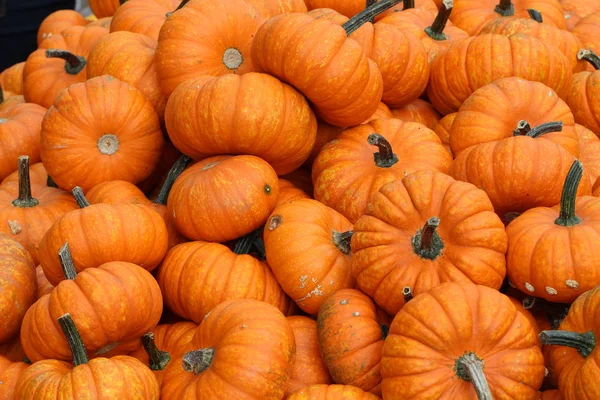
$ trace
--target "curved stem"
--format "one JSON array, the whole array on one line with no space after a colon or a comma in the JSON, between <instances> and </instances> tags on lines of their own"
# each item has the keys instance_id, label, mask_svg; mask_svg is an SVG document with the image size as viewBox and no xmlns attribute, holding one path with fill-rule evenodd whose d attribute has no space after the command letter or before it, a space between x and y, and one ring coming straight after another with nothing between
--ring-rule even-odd
<instances>
[{"instance_id":1,"label":"curved stem","mask_svg":"<svg viewBox=\"0 0 600 400\"><path fill-rule=\"evenodd\" d=\"M413 251L422 258L434 260L441 254L444 244L436 231L440 223L440 219L434 216L428 219L422 229L418 231L412 239L412 243Z\"/></svg>"},{"instance_id":2,"label":"curved stem","mask_svg":"<svg viewBox=\"0 0 600 400\"><path fill-rule=\"evenodd\" d=\"M413 299L414 295L413 296L412 290L410 286L405 286L402 291L403 295L404 302L406 303Z\"/></svg>"},{"instance_id":3,"label":"curved stem","mask_svg":"<svg viewBox=\"0 0 600 400\"><path fill-rule=\"evenodd\" d=\"M557 345L570 347L576 349L581 356L585 358L589 356L593 351L596 345L596 339L593 331L589 331L585 333L573 332L558 330L545 330L538 335L543 345Z\"/></svg>"},{"instance_id":4,"label":"curved stem","mask_svg":"<svg viewBox=\"0 0 600 400\"><path fill-rule=\"evenodd\" d=\"M86 198L81 188L82 187L77 186L72 189L72 192L80 208L84 208L89 206L91 205Z\"/></svg>"},{"instance_id":5,"label":"curved stem","mask_svg":"<svg viewBox=\"0 0 600 400\"><path fill-rule=\"evenodd\" d=\"M71 280L75 278L77 274L73 261L72 255L67 241L59 250L58 254L63 272L66 279Z\"/></svg>"},{"instance_id":6,"label":"curved stem","mask_svg":"<svg viewBox=\"0 0 600 400\"><path fill-rule=\"evenodd\" d=\"M34 207L39 205L39 201L32 197L31 191L31 187L29 165L29 156L20 156L18 159L18 198L12 201L12 204L16 207L25 208Z\"/></svg>"},{"instance_id":7,"label":"curved stem","mask_svg":"<svg viewBox=\"0 0 600 400\"><path fill-rule=\"evenodd\" d=\"M526 135L531 131L531 127L527 120L520 120L517 125L517 127L513 132L514 136L522 135Z\"/></svg>"},{"instance_id":8,"label":"curved stem","mask_svg":"<svg viewBox=\"0 0 600 400\"><path fill-rule=\"evenodd\" d=\"M434 40L439 41L447 40L449 38L443 32L449 19L451 13L453 8L453 0L443 0L443 3L432 25L426 28L425 29L426 34Z\"/></svg>"},{"instance_id":9,"label":"curved stem","mask_svg":"<svg viewBox=\"0 0 600 400\"><path fill-rule=\"evenodd\" d=\"M493 400L493 398L487 380L483 371L484 365L483 361L476 356L475 353L467 353L456 360L455 369L457 376L462 379L473 384L476 393L479 400Z\"/></svg>"},{"instance_id":10,"label":"curved stem","mask_svg":"<svg viewBox=\"0 0 600 400\"><path fill-rule=\"evenodd\" d=\"M365 23L373 20L373 18L391 8L403 0L381 0L357 14L343 24L342 26L345 30L348 36L357 30Z\"/></svg>"},{"instance_id":11,"label":"curved stem","mask_svg":"<svg viewBox=\"0 0 600 400\"><path fill-rule=\"evenodd\" d=\"M542 13L534 9L527 9L527 11L531 19L539 23L543 23L543 18Z\"/></svg>"},{"instance_id":12,"label":"curved stem","mask_svg":"<svg viewBox=\"0 0 600 400\"><path fill-rule=\"evenodd\" d=\"M87 363L88 359L82 339L69 313L67 313L58 318L58 322L64 334L73 356L73 364L76 366Z\"/></svg>"},{"instance_id":13,"label":"curved stem","mask_svg":"<svg viewBox=\"0 0 600 400\"><path fill-rule=\"evenodd\" d=\"M166 17L168 17L174 13L175 12L183 8L190 0L182 0L181 2L175 10L166 14Z\"/></svg>"},{"instance_id":14,"label":"curved stem","mask_svg":"<svg viewBox=\"0 0 600 400\"><path fill-rule=\"evenodd\" d=\"M511 0L500 0L499 4L495 7L494 11L504 17L511 16L515 15L514 14L514 7Z\"/></svg>"},{"instance_id":15,"label":"curved stem","mask_svg":"<svg viewBox=\"0 0 600 400\"><path fill-rule=\"evenodd\" d=\"M65 60L65 71L72 75L76 75L82 71L86 64L86 60L83 56L78 56L70 52L65 50L55 49L47 49L45 54L47 58L59 58Z\"/></svg>"},{"instance_id":16,"label":"curved stem","mask_svg":"<svg viewBox=\"0 0 600 400\"><path fill-rule=\"evenodd\" d=\"M364 8L368 8L370 7L378 1L376 0L366 0L366 7ZM374 17L373 17L367 22L374 23Z\"/></svg>"},{"instance_id":17,"label":"curved stem","mask_svg":"<svg viewBox=\"0 0 600 400\"><path fill-rule=\"evenodd\" d=\"M415 8L415 0L403 0L403 10L405 10Z\"/></svg>"},{"instance_id":18,"label":"curved stem","mask_svg":"<svg viewBox=\"0 0 600 400\"><path fill-rule=\"evenodd\" d=\"M562 131L563 127L563 123L560 121L555 122L548 122L537 126L531 129L526 135L533 138L536 138L547 133L558 132Z\"/></svg>"},{"instance_id":19,"label":"curved stem","mask_svg":"<svg viewBox=\"0 0 600 400\"><path fill-rule=\"evenodd\" d=\"M185 354L182 361L183 369L187 372L192 372L196 375L200 374L208 368L212 362L215 352L215 348L206 348L204 349L191 351Z\"/></svg>"},{"instance_id":20,"label":"curved stem","mask_svg":"<svg viewBox=\"0 0 600 400\"><path fill-rule=\"evenodd\" d=\"M262 227L238 239L235 244L233 252L239 255L244 254L248 254L252 248L255 241L259 239L263 231Z\"/></svg>"},{"instance_id":21,"label":"curved stem","mask_svg":"<svg viewBox=\"0 0 600 400\"><path fill-rule=\"evenodd\" d=\"M580 49L577 55L578 60L584 60L590 63L596 70L600 70L600 56L591 50L587 49Z\"/></svg>"},{"instance_id":22,"label":"curved stem","mask_svg":"<svg viewBox=\"0 0 600 400\"><path fill-rule=\"evenodd\" d=\"M49 187L58 188L58 186L51 176L49 175L48 174L47 181L46 185Z\"/></svg>"},{"instance_id":23,"label":"curved stem","mask_svg":"<svg viewBox=\"0 0 600 400\"><path fill-rule=\"evenodd\" d=\"M155 336L153 332L149 332L142 336L142 343L145 350L149 357L149 365L150 369L155 371L160 370L164 370L168 364L170 362L171 358L168 352L162 351L157 348L155 342Z\"/></svg>"},{"instance_id":24,"label":"curved stem","mask_svg":"<svg viewBox=\"0 0 600 400\"><path fill-rule=\"evenodd\" d=\"M169 193L175 181L187 167L191 164L193 160L189 157L183 154L173 165L169 171L167 177L153 203L159 204L166 205Z\"/></svg>"},{"instance_id":25,"label":"curved stem","mask_svg":"<svg viewBox=\"0 0 600 400\"><path fill-rule=\"evenodd\" d=\"M561 197L559 217L555 220L555 224L561 226L574 226L581 223L581 219L577 216L575 211L576 205L577 190L583 173L583 165L579 160L575 160L571 166L565 180Z\"/></svg>"},{"instance_id":26,"label":"curved stem","mask_svg":"<svg viewBox=\"0 0 600 400\"><path fill-rule=\"evenodd\" d=\"M351 239L354 232L350 229L349 231L343 232L332 231L332 239L334 244L342 253L346 255L350 254L351 250Z\"/></svg>"},{"instance_id":27,"label":"curved stem","mask_svg":"<svg viewBox=\"0 0 600 400\"><path fill-rule=\"evenodd\" d=\"M367 142L371 145L377 146L379 151L374 154L374 160L377 166L384 168L388 168L392 166L398 162L398 156L394 153L390 143L381 135L373 133L368 136Z\"/></svg>"}]
</instances>

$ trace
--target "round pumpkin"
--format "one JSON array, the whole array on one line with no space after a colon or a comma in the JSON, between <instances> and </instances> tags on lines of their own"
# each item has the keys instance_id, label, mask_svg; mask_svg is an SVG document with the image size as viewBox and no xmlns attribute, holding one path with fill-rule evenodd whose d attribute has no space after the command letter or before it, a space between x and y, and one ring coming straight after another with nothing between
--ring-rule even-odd
<instances>
[{"instance_id":1,"label":"round pumpkin","mask_svg":"<svg viewBox=\"0 0 600 400\"><path fill-rule=\"evenodd\" d=\"M321 384L316 384L301 388L290 395L286 400L312 400L316 399L323 400L377 400L381 398L351 385L343 385L335 384L331 385Z\"/></svg>"},{"instance_id":2,"label":"round pumpkin","mask_svg":"<svg viewBox=\"0 0 600 400\"><path fill-rule=\"evenodd\" d=\"M47 279L40 264L36 268L36 272L37 294L38 299L42 297L47 294L50 294L54 287Z\"/></svg>"},{"instance_id":3,"label":"round pumpkin","mask_svg":"<svg viewBox=\"0 0 600 400\"><path fill-rule=\"evenodd\" d=\"M306 193L289 181L281 178L279 178L278 182L280 191L277 203L275 207L276 208L281 204L289 202L300 199L311 199Z\"/></svg>"},{"instance_id":4,"label":"round pumpkin","mask_svg":"<svg viewBox=\"0 0 600 400\"><path fill-rule=\"evenodd\" d=\"M3 99L2 89L0 87L0 113L2 113L6 110L14 105L18 104L22 104L26 102L25 101L24 96L20 95L14 95L9 97L5 99Z\"/></svg>"},{"instance_id":5,"label":"round pumpkin","mask_svg":"<svg viewBox=\"0 0 600 400\"><path fill-rule=\"evenodd\" d=\"M307 12L307 7L304 0L245 0L249 3L256 7L265 18L269 18L286 13L300 13Z\"/></svg>"},{"instance_id":6,"label":"round pumpkin","mask_svg":"<svg viewBox=\"0 0 600 400\"><path fill-rule=\"evenodd\" d=\"M571 31L580 41L582 45L582 48L591 50L597 54L600 54L600 41L599 36L600 28L599 30L600 22L600 10L592 13L583 18L575 25Z\"/></svg>"},{"instance_id":7,"label":"round pumpkin","mask_svg":"<svg viewBox=\"0 0 600 400\"><path fill-rule=\"evenodd\" d=\"M14 362L0 355L0 398L9 400L14 398L14 390L18 380L23 373L29 366L29 365L23 362Z\"/></svg>"},{"instance_id":8,"label":"round pumpkin","mask_svg":"<svg viewBox=\"0 0 600 400\"><path fill-rule=\"evenodd\" d=\"M48 15L41 23L37 32L37 44L39 45L44 40L53 36L58 35L64 30L73 26L85 26L89 23L80 13L74 10L65 9L56 11Z\"/></svg>"},{"instance_id":9,"label":"round pumpkin","mask_svg":"<svg viewBox=\"0 0 600 400\"><path fill-rule=\"evenodd\" d=\"M430 103L421 99L417 99L399 108L391 108L392 117L408 122L416 122L424 125L429 129L434 130L442 117Z\"/></svg>"},{"instance_id":10,"label":"round pumpkin","mask_svg":"<svg viewBox=\"0 0 600 400\"><path fill-rule=\"evenodd\" d=\"M23 71L25 66L25 62L20 62L9 67L4 70L0 73L0 87L3 92L4 99L16 95L21 95L23 92ZM0 104L4 101L0 99Z\"/></svg>"},{"instance_id":11,"label":"round pumpkin","mask_svg":"<svg viewBox=\"0 0 600 400\"><path fill-rule=\"evenodd\" d=\"M575 124L575 129L577 133L579 142L579 160L583 163L584 167L590 178L590 183L595 183L600 175L600 139L590 130L579 124Z\"/></svg>"},{"instance_id":12,"label":"round pumpkin","mask_svg":"<svg viewBox=\"0 0 600 400\"><path fill-rule=\"evenodd\" d=\"M578 58L586 60L595 68L594 72L585 71L574 74L566 101L573 113L577 123L581 124L590 129L598 136L600 136L600 101L598 101L600 81L600 56L590 50L582 49L578 54Z\"/></svg>"},{"instance_id":13,"label":"round pumpkin","mask_svg":"<svg viewBox=\"0 0 600 400\"><path fill-rule=\"evenodd\" d=\"M110 32L127 31L144 35L158 42L160 29L171 13L175 11L183 1L180 0L127 0L115 11L110 27Z\"/></svg>"},{"instance_id":14,"label":"round pumpkin","mask_svg":"<svg viewBox=\"0 0 600 400\"><path fill-rule=\"evenodd\" d=\"M564 17L569 31L573 29L580 20L591 14L596 12L600 12L600 3L593 0L559 0L564 12Z\"/></svg>"},{"instance_id":15,"label":"round pumpkin","mask_svg":"<svg viewBox=\"0 0 600 400\"><path fill-rule=\"evenodd\" d=\"M126 2L128 0L88 0L89 6L93 14L98 18L110 17L113 16L122 3Z\"/></svg>"},{"instance_id":16,"label":"round pumpkin","mask_svg":"<svg viewBox=\"0 0 600 400\"><path fill-rule=\"evenodd\" d=\"M456 113L452 113L443 117L439 122L434 129L434 131L438 136L444 146L449 152L452 156L452 151L450 145L450 133L452 126L454 120L456 116Z\"/></svg>"}]
</instances>

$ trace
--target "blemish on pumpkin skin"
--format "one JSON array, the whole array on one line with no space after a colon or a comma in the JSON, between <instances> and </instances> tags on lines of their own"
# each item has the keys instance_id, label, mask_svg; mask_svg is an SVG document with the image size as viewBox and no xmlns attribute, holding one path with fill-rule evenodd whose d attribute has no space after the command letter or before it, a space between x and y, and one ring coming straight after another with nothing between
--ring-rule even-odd
<instances>
[{"instance_id":1,"label":"blemish on pumpkin skin","mask_svg":"<svg viewBox=\"0 0 600 400\"><path fill-rule=\"evenodd\" d=\"M355 318L356 317L360 316L360 313L359 312L355 312L352 314Z\"/></svg>"},{"instance_id":2,"label":"blemish on pumpkin skin","mask_svg":"<svg viewBox=\"0 0 600 400\"><path fill-rule=\"evenodd\" d=\"M301 289L305 288L306 284L306 281L308 277L307 275L303 275L299 278L300 282L300 287Z\"/></svg>"},{"instance_id":3,"label":"blemish on pumpkin skin","mask_svg":"<svg viewBox=\"0 0 600 400\"><path fill-rule=\"evenodd\" d=\"M525 282L525 288L530 292L534 292L535 290L535 289L529 282Z\"/></svg>"},{"instance_id":4,"label":"blemish on pumpkin skin","mask_svg":"<svg viewBox=\"0 0 600 400\"><path fill-rule=\"evenodd\" d=\"M271 232L272 231L278 227L283 221L283 217L280 215L275 215L269 219L269 223L268 228Z\"/></svg>"},{"instance_id":5,"label":"blemish on pumpkin skin","mask_svg":"<svg viewBox=\"0 0 600 400\"><path fill-rule=\"evenodd\" d=\"M557 294L557 290L551 287L547 286L545 289L547 293L551 295L555 295Z\"/></svg>"},{"instance_id":6,"label":"blemish on pumpkin skin","mask_svg":"<svg viewBox=\"0 0 600 400\"><path fill-rule=\"evenodd\" d=\"M348 304L348 300L346 299L342 300L340 302L341 305L345 305Z\"/></svg>"},{"instance_id":7,"label":"blemish on pumpkin skin","mask_svg":"<svg viewBox=\"0 0 600 400\"><path fill-rule=\"evenodd\" d=\"M318 286L302 298L295 300L297 302L301 302L314 296L322 296L324 295L324 291L321 290L321 285L318 285Z\"/></svg>"},{"instance_id":8,"label":"blemish on pumpkin skin","mask_svg":"<svg viewBox=\"0 0 600 400\"><path fill-rule=\"evenodd\" d=\"M570 280L566 280L566 286L570 287L568 288L578 289L579 287L579 283L575 280L574 280L568 279Z\"/></svg>"},{"instance_id":9,"label":"blemish on pumpkin skin","mask_svg":"<svg viewBox=\"0 0 600 400\"><path fill-rule=\"evenodd\" d=\"M22 232L22 228L18 221L14 220L8 220L7 222L11 232L14 235L16 235Z\"/></svg>"}]
</instances>

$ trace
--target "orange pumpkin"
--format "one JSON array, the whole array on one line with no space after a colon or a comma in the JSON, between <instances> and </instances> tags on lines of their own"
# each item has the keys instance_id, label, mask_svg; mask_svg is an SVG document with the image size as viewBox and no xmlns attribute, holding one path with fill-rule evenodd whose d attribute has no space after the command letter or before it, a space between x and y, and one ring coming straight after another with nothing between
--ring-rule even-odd
<instances>
[{"instance_id":1,"label":"orange pumpkin","mask_svg":"<svg viewBox=\"0 0 600 400\"><path fill-rule=\"evenodd\" d=\"M98 18L110 17L114 15L116 11L122 3L128 0L88 0L89 7L94 15Z\"/></svg>"},{"instance_id":2,"label":"orange pumpkin","mask_svg":"<svg viewBox=\"0 0 600 400\"><path fill-rule=\"evenodd\" d=\"M439 122L434 129L434 132L437 134L445 148L452 154L452 151L450 145L450 133L452 126L454 120L456 116L456 113L452 113L443 117Z\"/></svg>"},{"instance_id":3,"label":"orange pumpkin","mask_svg":"<svg viewBox=\"0 0 600 400\"><path fill-rule=\"evenodd\" d=\"M127 31L144 35L158 42L160 29L171 13L175 11L182 2L181 0L127 0L115 11L110 27L110 32Z\"/></svg>"},{"instance_id":4,"label":"orange pumpkin","mask_svg":"<svg viewBox=\"0 0 600 400\"><path fill-rule=\"evenodd\" d=\"M18 380L23 373L28 367L29 365L23 362L14 362L0 355L0 398L9 400L10 399L14 399L14 390Z\"/></svg>"},{"instance_id":5,"label":"orange pumpkin","mask_svg":"<svg viewBox=\"0 0 600 400\"><path fill-rule=\"evenodd\" d=\"M37 44L40 45L42 41L53 36L59 35L64 30L73 26L85 26L89 23L78 11L65 9L56 11L48 15L41 23L37 32Z\"/></svg>"},{"instance_id":6,"label":"orange pumpkin","mask_svg":"<svg viewBox=\"0 0 600 400\"><path fill-rule=\"evenodd\" d=\"M312 400L316 399L323 400L377 400L381 398L351 385L341 385L335 384L331 385L319 384L315 384L301 388L290 395L286 400Z\"/></svg>"},{"instance_id":7,"label":"orange pumpkin","mask_svg":"<svg viewBox=\"0 0 600 400\"><path fill-rule=\"evenodd\" d=\"M9 97L5 99L3 99L3 95L2 88L0 88L0 113L2 113L6 110L14 105L19 104L21 104L25 103L24 97L21 95L14 95Z\"/></svg>"},{"instance_id":8,"label":"orange pumpkin","mask_svg":"<svg viewBox=\"0 0 600 400\"><path fill-rule=\"evenodd\" d=\"M442 117L430 103L421 99L417 99L399 108L391 108L392 117L408 122L416 122L425 125L428 129L434 130L440 121Z\"/></svg>"},{"instance_id":9,"label":"orange pumpkin","mask_svg":"<svg viewBox=\"0 0 600 400\"><path fill-rule=\"evenodd\" d=\"M48 185L48 175L43 163L39 162L29 166L30 183L33 185ZM0 183L2 185L8 183L14 183L18 184L20 171L17 169L9 175L3 179Z\"/></svg>"},{"instance_id":10,"label":"orange pumpkin","mask_svg":"<svg viewBox=\"0 0 600 400\"><path fill-rule=\"evenodd\" d=\"M591 14L596 12L600 12L600 3L592 0L559 0L562 8L564 12L564 17L569 31L572 30L581 19Z\"/></svg>"},{"instance_id":11,"label":"orange pumpkin","mask_svg":"<svg viewBox=\"0 0 600 400\"><path fill-rule=\"evenodd\" d=\"M590 130L579 124L575 124L575 129L577 133L579 142L579 159L583 164L590 178L590 182L595 183L600 175L600 139Z\"/></svg>"},{"instance_id":12,"label":"orange pumpkin","mask_svg":"<svg viewBox=\"0 0 600 400\"><path fill-rule=\"evenodd\" d=\"M599 30L600 22L600 10L592 13L583 18L575 25L571 31L580 41L582 45L582 48L591 50L597 54L600 54L600 41L599 36L600 28Z\"/></svg>"},{"instance_id":13,"label":"orange pumpkin","mask_svg":"<svg viewBox=\"0 0 600 400\"><path fill-rule=\"evenodd\" d=\"M561 400L563 399L561 395L559 390L547 390L543 392L538 392L538 396L536 400Z\"/></svg>"},{"instance_id":14,"label":"orange pumpkin","mask_svg":"<svg viewBox=\"0 0 600 400\"><path fill-rule=\"evenodd\" d=\"M112 17L106 17L98 19L91 21L90 20L86 26L90 27L93 26L100 26L110 30L111 27Z\"/></svg>"},{"instance_id":15,"label":"orange pumpkin","mask_svg":"<svg viewBox=\"0 0 600 400\"><path fill-rule=\"evenodd\" d=\"M42 297L47 294L50 294L54 287L47 279L40 264L36 268L36 272L37 294L38 299Z\"/></svg>"},{"instance_id":16,"label":"orange pumpkin","mask_svg":"<svg viewBox=\"0 0 600 400\"><path fill-rule=\"evenodd\" d=\"M573 113L576 122L592 130L596 135L600 136L600 103L597 98L600 94L598 87L600 84L600 56L590 50L583 49L577 54L578 58L588 61L595 69L594 73L586 71L574 74L566 101Z\"/></svg>"},{"instance_id":17,"label":"orange pumpkin","mask_svg":"<svg viewBox=\"0 0 600 400\"><path fill-rule=\"evenodd\" d=\"M0 356L7 358L12 362L16 362L25 360L26 356L24 353L21 345L19 336L18 335L11 340L6 341L0 345Z\"/></svg>"},{"instance_id":18,"label":"orange pumpkin","mask_svg":"<svg viewBox=\"0 0 600 400\"><path fill-rule=\"evenodd\" d=\"M277 203L275 207L276 208L281 204L300 199L310 199L310 197L303 191L287 180L279 178L278 182L280 191Z\"/></svg>"},{"instance_id":19,"label":"orange pumpkin","mask_svg":"<svg viewBox=\"0 0 600 400\"><path fill-rule=\"evenodd\" d=\"M255 6L264 17L269 18L286 13L300 13L307 12L307 7L304 0L245 0L249 3Z\"/></svg>"},{"instance_id":20,"label":"orange pumpkin","mask_svg":"<svg viewBox=\"0 0 600 400\"><path fill-rule=\"evenodd\" d=\"M25 62L20 62L4 70L0 74L0 88L3 92L4 99L17 95L21 95L23 92L23 71L25 66ZM5 100L0 99L0 104Z\"/></svg>"}]
</instances>

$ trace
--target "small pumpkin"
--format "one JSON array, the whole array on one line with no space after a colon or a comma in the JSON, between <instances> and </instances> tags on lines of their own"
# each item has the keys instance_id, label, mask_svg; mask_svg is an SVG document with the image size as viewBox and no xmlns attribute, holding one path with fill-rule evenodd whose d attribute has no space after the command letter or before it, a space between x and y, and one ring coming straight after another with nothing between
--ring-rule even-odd
<instances>
[{"instance_id":1,"label":"small pumpkin","mask_svg":"<svg viewBox=\"0 0 600 400\"><path fill-rule=\"evenodd\" d=\"M19 95L23 94L23 71L25 66L25 62L20 62L9 67L4 70L0 73L0 86L3 93L4 98L8 98L12 96ZM0 98L0 103L4 102Z\"/></svg>"},{"instance_id":2,"label":"small pumpkin","mask_svg":"<svg viewBox=\"0 0 600 400\"><path fill-rule=\"evenodd\" d=\"M399 108L391 108L392 117L408 122L416 122L424 125L429 129L434 130L442 118L435 108L428 102L421 99L417 99Z\"/></svg>"},{"instance_id":3,"label":"small pumpkin","mask_svg":"<svg viewBox=\"0 0 600 400\"><path fill-rule=\"evenodd\" d=\"M583 18L575 25L571 31L581 41L582 48L591 50L597 54L600 54L600 41L599 36L600 28L599 30L600 22L600 10L592 13Z\"/></svg>"},{"instance_id":4,"label":"small pumpkin","mask_svg":"<svg viewBox=\"0 0 600 400\"><path fill-rule=\"evenodd\" d=\"M600 3L592 0L559 0L562 8L564 12L564 17L567 25L567 29L570 31L574 28L581 19L586 17L591 14L596 12L600 12Z\"/></svg>"},{"instance_id":5,"label":"small pumpkin","mask_svg":"<svg viewBox=\"0 0 600 400\"><path fill-rule=\"evenodd\" d=\"M127 0L115 11L110 27L111 33L121 31L127 31L144 35L158 42L160 29L170 15L179 8L180 4L187 3L187 1L175 0Z\"/></svg>"},{"instance_id":6,"label":"small pumpkin","mask_svg":"<svg viewBox=\"0 0 600 400\"><path fill-rule=\"evenodd\" d=\"M335 384L331 385L321 384L316 384L314 385L306 386L292 393L286 400L311 400L315 399L324 400L377 400L381 398L351 385L343 385Z\"/></svg>"},{"instance_id":7,"label":"small pumpkin","mask_svg":"<svg viewBox=\"0 0 600 400\"><path fill-rule=\"evenodd\" d=\"M37 32L37 44L40 45L42 41L53 36L58 35L64 30L73 26L85 26L89 23L83 16L82 14L74 10L65 9L56 11L48 15L41 23Z\"/></svg>"},{"instance_id":8,"label":"small pumpkin","mask_svg":"<svg viewBox=\"0 0 600 400\"><path fill-rule=\"evenodd\" d=\"M47 279L40 264L36 268L36 272L37 294L38 299L42 297L47 294L50 294L54 286Z\"/></svg>"},{"instance_id":9,"label":"small pumpkin","mask_svg":"<svg viewBox=\"0 0 600 400\"><path fill-rule=\"evenodd\" d=\"M577 56L580 59L587 60L595 69L594 73L586 71L577 73L573 75L572 81L566 101L573 113L576 122L592 130L598 136L600 136L600 103L598 99L600 92L598 88L600 84L600 56L588 49L581 49Z\"/></svg>"},{"instance_id":10,"label":"small pumpkin","mask_svg":"<svg viewBox=\"0 0 600 400\"><path fill-rule=\"evenodd\" d=\"M437 134L445 148L452 154L452 151L450 145L450 133L454 120L456 116L456 113L448 114L441 119L434 129L434 132Z\"/></svg>"},{"instance_id":11,"label":"small pumpkin","mask_svg":"<svg viewBox=\"0 0 600 400\"><path fill-rule=\"evenodd\" d=\"M48 185L48 175L43 163L39 162L34 164L30 164L29 169L30 181L31 185ZM13 183L18 184L20 171L17 167L17 170L16 170L2 180L0 184L1 185L8 183ZM25 156L21 156L20 158ZM19 163L19 159L17 162Z\"/></svg>"},{"instance_id":12,"label":"small pumpkin","mask_svg":"<svg viewBox=\"0 0 600 400\"><path fill-rule=\"evenodd\" d=\"M128 0L88 0L89 6L93 14L98 18L110 17L113 16L122 3L126 2Z\"/></svg>"},{"instance_id":13,"label":"small pumpkin","mask_svg":"<svg viewBox=\"0 0 600 400\"><path fill-rule=\"evenodd\" d=\"M90 27L93 26L100 26L110 30L111 27L112 17L106 17L98 19L91 21L90 20L86 26Z\"/></svg>"},{"instance_id":14,"label":"small pumpkin","mask_svg":"<svg viewBox=\"0 0 600 400\"><path fill-rule=\"evenodd\" d=\"M600 139L590 130L584 127L583 125L575 124L575 129L577 133L579 142L579 159L583 164L590 178L590 182L595 183L600 175Z\"/></svg>"},{"instance_id":15,"label":"small pumpkin","mask_svg":"<svg viewBox=\"0 0 600 400\"><path fill-rule=\"evenodd\" d=\"M19 362L14 362L0 355L0 398L9 400L10 399L14 399L14 390L18 380L23 373L28 367L29 365L21 361Z\"/></svg>"},{"instance_id":16,"label":"small pumpkin","mask_svg":"<svg viewBox=\"0 0 600 400\"><path fill-rule=\"evenodd\" d=\"M2 89L0 86L0 113L2 113L6 110L14 105L18 104L22 104L25 103L24 96L20 95L14 95L4 99Z\"/></svg>"},{"instance_id":17,"label":"small pumpkin","mask_svg":"<svg viewBox=\"0 0 600 400\"><path fill-rule=\"evenodd\" d=\"M284 203L300 199L311 199L306 193L289 181L279 177L278 183L279 183L280 192L277 203L275 208Z\"/></svg>"}]
</instances>

